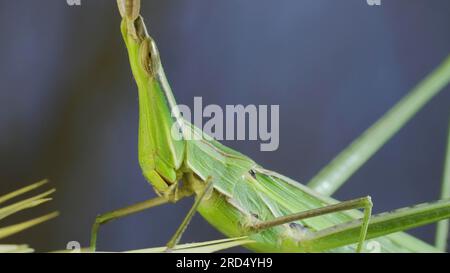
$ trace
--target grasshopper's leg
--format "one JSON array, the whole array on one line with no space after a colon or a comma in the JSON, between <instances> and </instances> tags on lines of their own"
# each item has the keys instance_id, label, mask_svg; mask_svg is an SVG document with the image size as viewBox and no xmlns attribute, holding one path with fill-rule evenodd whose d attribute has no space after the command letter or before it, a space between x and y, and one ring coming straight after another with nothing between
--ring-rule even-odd
<instances>
[{"instance_id":1,"label":"grasshopper's leg","mask_svg":"<svg viewBox=\"0 0 450 273\"><path fill-rule=\"evenodd\" d=\"M97 216L95 221L92 227L91 236L90 247L92 251L95 251L96 249L97 236L100 226L108 222L142 211L151 208L168 203L170 199L164 196L161 196L131 205L127 207L113 211Z\"/></svg>"},{"instance_id":2,"label":"grasshopper's leg","mask_svg":"<svg viewBox=\"0 0 450 273\"><path fill-rule=\"evenodd\" d=\"M447 149L445 161L444 166L444 171L441 192L441 199L446 199L450 198L450 124L447 137L448 138L447 145ZM435 242L436 248L441 249L439 250L446 251L449 229L449 220L444 220L439 222L438 222L437 226Z\"/></svg>"},{"instance_id":3,"label":"grasshopper's leg","mask_svg":"<svg viewBox=\"0 0 450 273\"><path fill-rule=\"evenodd\" d=\"M207 185L206 186L203 190L197 197L193 205L186 216L181 224L178 228L175 233L166 245L167 249L166 248L166 252L169 252L177 245L186 229L196 212L198 207L205 198L210 191L211 188L213 184L211 178L209 177L206 181Z\"/></svg>"},{"instance_id":4,"label":"grasshopper's leg","mask_svg":"<svg viewBox=\"0 0 450 273\"><path fill-rule=\"evenodd\" d=\"M280 225L300 220L314 217L332 213L336 212L362 208L364 209L364 215L361 226L360 236L356 252L361 252L366 237L373 204L372 203L371 198L368 196L343 202L323 207L302 212L284 216L276 218L275 219L251 225L249 228L251 232L257 232Z\"/></svg>"}]
</instances>

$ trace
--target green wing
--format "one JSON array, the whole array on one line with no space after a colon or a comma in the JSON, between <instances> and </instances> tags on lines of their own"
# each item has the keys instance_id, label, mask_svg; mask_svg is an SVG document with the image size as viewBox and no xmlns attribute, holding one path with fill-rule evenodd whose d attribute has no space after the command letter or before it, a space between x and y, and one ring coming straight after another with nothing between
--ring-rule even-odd
<instances>
[{"instance_id":1,"label":"green wing","mask_svg":"<svg viewBox=\"0 0 450 273\"><path fill-rule=\"evenodd\" d=\"M337 203L337 200L319 195L309 188L303 185L277 173L263 169L257 169L256 179L253 182L257 190L266 194L269 198L263 199L269 206L278 208L279 211L283 212L283 215L295 213L331 204ZM416 238L405 233L393 233L376 239L380 246L380 252L437 252L438 250L432 246ZM361 212L357 210L350 210L352 211L339 212L300 221L299 223L305 227L310 232L316 232L326 230L330 231L332 226L344 227L346 223L355 223L354 219L359 219L363 216ZM398 211L394 213L373 216L373 224L376 218L380 222L384 222L389 221L389 214L393 220L393 217L401 217L402 211ZM368 234L371 239L394 231L386 230L387 232L375 234L380 231L369 228L369 233L371 232L375 235ZM404 225L406 230L406 224L399 219L397 226ZM405 221L413 221L417 219L412 216ZM411 210L411 215L414 209L406 208L403 212ZM359 228L354 236L355 239L359 234ZM430 209L434 206L433 204L427 205ZM401 228L391 229L398 232ZM416 226L422 225L426 223L419 223ZM430 220L428 223L436 220ZM340 251L344 249L336 249ZM448 208L448 201L446 205ZM426 212L432 214L432 212ZM354 248L354 246L349 247Z\"/></svg>"},{"instance_id":2,"label":"green wing","mask_svg":"<svg viewBox=\"0 0 450 273\"><path fill-rule=\"evenodd\" d=\"M241 220L243 225L247 224L252 221L265 221L281 216L321 207L338 202L337 200L327 197L321 196L309 188L289 178L272 171L264 169L248 157L207 137L197 128L185 121L185 126L191 128L197 136L203 136L203 140L186 140L186 164L195 174L204 180L210 175L213 179L214 187L226 199L229 204L239 210L243 216ZM280 239L297 242L318 231L325 230L333 226L343 224L362 217L362 213L356 209L351 211L340 212L298 221L296 224L288 224L273 228L257 235L254 239L261 243L256 248L257 250L270 251L283 250L283 244ZM434 252L439 250L406 233L395 233L377 239L381 246L381 252ZM354 245L337 249L337 251L353 251ZM287 244L292 251L292 244Z\"/></svg>"}]
</instances>

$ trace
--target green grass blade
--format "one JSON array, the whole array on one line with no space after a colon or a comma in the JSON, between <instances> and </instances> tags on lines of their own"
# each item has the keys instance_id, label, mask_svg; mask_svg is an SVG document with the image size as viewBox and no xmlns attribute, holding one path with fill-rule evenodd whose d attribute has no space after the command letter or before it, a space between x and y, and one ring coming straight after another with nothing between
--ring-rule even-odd
<instances>
[{"instance_id":1,"label":"green grass blade","mask_svg":"<svg viewBox=\"0 0 450 273\"><path fill-rule=\"evenodd\" d=\"M441 199L446 199L450 198L450 123L449 126L448 133L447 148L446 157L444 165L444 171L441 192ZM437 248L443 251L445 251L447 247L447 242L449 230L449 220L440 221L437 225L437 228L435 242Z\"/></svg>"},{"instance_id":2,"label":"green grass blade","mask_svg":"<svg viewBox=\"0 0 450 273\"><path fill-rule=\"evenodd\" d=\"M173 249L171 253L211 253L243 245L249 243L255 242L251 240L246 236L243 237L229 238L223 239L204 242L182 244L178 245ZM167 247L156 247L150 248L126 251L123 253L161 253L165 251ZM55 253L92 253L90 248L83 248L78 251L68 250L58 251L52 252Z\"/></svg>"},{"instance_id":3,"label":"green grass blade","mask_svg":"<svg viewBox=\"0 0 450 273\"><path fill-rule=\"evenodd\" d=\"M235 238L225 239L203 242L199 243L192 243L180 245L176 246L172 251L172 253L211 253L243 245L249 243L254 242L245 237L239 237ZM158 248L140 249L142 250L127 251L127 253L159 253L165 251L166 247L156 247Z\"/></svg>"},{"instance_id":4,"label":"green grass blade","mask_svg":"<svg viewBox=\"0 0 450 273\"><path fill-rule=\"evenodd\" d=\"M35 251L27 246L29 245L0 245L0 253L30 253Z\"/></svg>"},{"instance_id":5,"label":"green grass blade","mask_svg":"<svg viewBox=\"0 0 450 273\"><path fill-rule=\"evenodd\" d=\"M325 167L309 182L308 186L321 194L330 196L395 134L431 99L449 83L450 79L450 55L442 64L421 82L406 96L400 101L380 119L355 140Z\"/></svg>"},{"instance_id":6,"label":"green grass blade","mask_svg":"<svg viewBox=\"0 0 450 273\"><path fill-rule=\"evenodd\" d=\"M56 189L51 189L45 192L4 207L0 207L0 220L26 209L32 208L52 200L49 197ZM50 214L17 224L1 228L0 229L0 239L10 236L55 217L59 214L55 212ZM8 201L16 197L38 188L47 183L46 179L41 181L7 194L0 197L0 204ZM0 253L27 253L35 251L26 245L10 245L0 244Z\"/></svg>"},{"instance_id":7,"label":"green grass blade","mask_svg":"<svg viewBox=\"0 0 450 273\"><path fill-rule=\"evenodd\" d=\"M0 228L0 239L7 237L27 229L44 222L56 217L60 213L56 212L54 212L49 214L30 220L17 224L9 226L4 228Z\"/></svg>"},{"instance_id":8,"label":"green grass blade","mask_svg":"<svg viewBox=\"0 0 450 273\"><path fill-rule=\"evenodd\" d=\"M52 194L55 190L53 189L48 191L30 198L13 204L6 207L0 208L0 220L1 220L8 216L23 210L26 209L34 207L51 200L51 198L44 198Z\"/></svg>"},{"instance_id":9,"label":"green grass blade","mask_svg":"<svg viewBox=\"0 0 450 273\"><path fill-rule=\"evenodd\" d=\"M418 205L413 207L403 208L390 213L384 213L372 216L367 235L367 239L375 238L397 232L410 229L439 221L450 217L450 200L442 200L437 202ZM361 227L361 220L357 220L343 224L316 232L314 237L304 242L309 250L314 252L356 243L359 238Z\"/></svg>"},{"instance_id":10,"label":"green grass blade","mask_svg":"<svg viewBox=\"0 0 450 273\"><path fill-rule=\"evenodd\" d=\"M20 189L5 195L1 196L0 197L0 204L5 202L13 198L40 187L45 184L48 183L48 180L43 180L33 184Z\"/></svg>"},{"instance_id":11,"label":"green grass blade","mask_svg":"<svg viewBox=\"0 0 450 273\"><path fill-rule=\"evenodd\" d=\"M0 220L8 216L23 210L34 207L52 200L51 198L43 198L45 199L40 199L25 203L19 204L15 204L13 205L0 210Z\"/></svg>"}]
</instances>

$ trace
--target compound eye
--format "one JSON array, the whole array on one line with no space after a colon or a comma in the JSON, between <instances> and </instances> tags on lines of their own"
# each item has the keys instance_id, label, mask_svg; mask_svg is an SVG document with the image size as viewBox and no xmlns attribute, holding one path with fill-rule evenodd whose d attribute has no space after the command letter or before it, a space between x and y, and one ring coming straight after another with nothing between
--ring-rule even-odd
<instances>
[{"instance_id":1,"label":"compound eye","mask_svg":"<svg viewBox=\"0 0 450 273\"><path fill-rule=\"evenodd\" d=\"M155 76L160 71L161 65L160 61L159 52L155 43L152 38L148 37L146 37L142 42L140 48L140 53L139 51L142 66L150 76Z\"/></svg>"},{"instance_id":2,"label":"compound eye","mask_svg":"<svg viewBox=\"0 0 450 273\"><path fill-rule=\"evenodd\" d=\"M152 57L153 57L150 50L151 45L151 41L148 39L144 39L142 42L140 49L140 57L142 66L146 71L149 75L153 75L152 66Z\"/></svg>"}]
</instances>

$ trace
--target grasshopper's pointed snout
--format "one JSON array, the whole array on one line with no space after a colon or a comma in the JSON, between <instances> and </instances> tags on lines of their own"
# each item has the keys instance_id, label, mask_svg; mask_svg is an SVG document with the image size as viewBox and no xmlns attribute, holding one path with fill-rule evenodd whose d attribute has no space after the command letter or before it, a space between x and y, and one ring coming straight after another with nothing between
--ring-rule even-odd
<instances>
[{"instance_id":1,"label":"grasshopper's pointed snout","mask_svg":"<svg viewBox=\"0 0 450 273\"><path fill-rule=\"evenodd\" d=\"M141 1L139 0L117 0L119 11L122 17L130 21L134 21L139 17L140 11Z\"/></svg>"},{"instance_id":2,"label":"grasshopper's pointed snout","mask_svg":"<svg viewBox=\"0 0 450 273\"><path fill-rule=\"evenodd\" d=\"M141 1L139 0L117 0L118 8L121 15L123 19L123 22L125 22L127 26L128 32L134 39L138 39L138 32L135 27L134 25L135 21L139 18L140 14Z\"/></svg>"}]
</instances>

